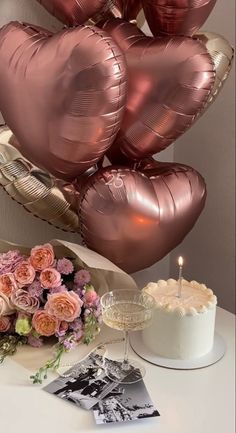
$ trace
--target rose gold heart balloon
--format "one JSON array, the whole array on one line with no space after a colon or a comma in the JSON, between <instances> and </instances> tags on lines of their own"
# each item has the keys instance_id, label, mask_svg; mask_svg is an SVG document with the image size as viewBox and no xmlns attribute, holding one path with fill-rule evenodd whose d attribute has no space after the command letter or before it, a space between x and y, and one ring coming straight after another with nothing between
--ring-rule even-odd
<instances>
[{"instance_id":1,"label":"rose gold heart balloon","mask_svg":"<svg viewBox=\"0 0 236 433\"><path fill-rule=\"evenodd\" d=\"M192 36L204 23L214 7L216 3L216 0L142 0L143 9L148 23L153 35L187 35Z\"/></svg>"},{"instance_id":2,"label":"rose gold heart balloon","mask_svg":"<svg viewBox=\"0 0 236 433\"><path fill-rule=\"evenodd\" d=\"M95 164L112 144L120 126L126 97L126 65L123 56L111 37L101 30L94 27L84 26L62 31L50 36L43 31L35 30L32 26L13 22L0 30L0 80L1 84L0 101L0 109L6 122L19 141L22 154L37 166L47 170L56 177L71 180Z\"/></svg>"},{"instance_id":3,"label":"rose gold heart balloon","mask_svg":"<svg viewBox=\"0 0 236 433\"><path fill-rule=\"evenodd\" d=\"M158 38L147 37L133 25L118 19L105 22L104 29L108 32L123 51L127 60L129 81L127 102L125 116L115 143L110 154L112 161L123 162L120 153L124 154L127 159L137 160L160 151L172 143L190 127L206 103L214 84L215 76L214 66L205 46L201 43L188 37Z\"/></svg>"},{"instance_id":4,"label":"rose gold heart balloon","mask_svg":"<svg viewBox=\"0 0 236 433\"><path fill-rule=\"evenodd\" d=\"M88 19L92 17L99 12L106 4L107 0L45 0L36 0L40 3L53 15L58 19L65 24L69 26L74 26L85 23Z\"/></svg>"},{"instance_id":5,"label":"rose gold heart balloon","mask_svg":"<svg viewBox=\"0 0 236 433\"><path fill-rule=\"evenodd\" d=\"M116 18L122 18L128 21L132 20L136 20L137 17L142 8L141 0L108 0L107 6L107 10L105 14L106 15L110 15Z\"/></svg>"},{"instance_id":6,"label":"rose gold heart balloon","mask_svg":"<svg viewBox=\"0 0 236 433\"><path fill-rule=\"evenodd\" d=\"M153 160L141 162L138 169L109 167L100 170L89 179L81 199L80 212L81 233L86 245L109 259L124 270L131 273L152 265L163 257L179 244L194 225L204 206L206 194L205 184L201 176L193 169L183 165L171 163L160 163Z\"/></svg>"}]
</instances>

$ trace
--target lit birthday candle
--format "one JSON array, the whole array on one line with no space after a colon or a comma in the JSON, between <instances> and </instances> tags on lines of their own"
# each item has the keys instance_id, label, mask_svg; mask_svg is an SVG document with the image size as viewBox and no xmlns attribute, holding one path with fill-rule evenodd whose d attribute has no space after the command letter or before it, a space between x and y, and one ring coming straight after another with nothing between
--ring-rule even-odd
<instances>
[{"instance_id":1,"label":"lit birthday candle","mask_svg":"<svg viewBox=\"0 0 236 433\"><path fill-rule=\"evenodd\" d=\"M182 288L183 272L183 262L184 264L183 258L181 255L178 259L179 270L178 287L178 297L181 298L182 292Z\"/></svg>"}]
</instances>

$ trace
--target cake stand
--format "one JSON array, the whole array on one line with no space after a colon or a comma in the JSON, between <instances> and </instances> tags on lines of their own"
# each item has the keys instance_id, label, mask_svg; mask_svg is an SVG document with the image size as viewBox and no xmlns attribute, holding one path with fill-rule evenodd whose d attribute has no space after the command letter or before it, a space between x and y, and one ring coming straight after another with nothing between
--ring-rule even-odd
<instances>
[{"instance_id":1,"label":"cake stand","mask_svg":"<svg viewBox=\"0 0 236 433\"><path fill-rule=\"evenodd\" d=\"M130 334L130 343L135 353L145 360L155 365L171 369L185 370L198 369L207 367L217 362L222 359L226 351L226 345L223 339L219 334L215 333L213 347L211 351L207 354L201 357L189 360L172 359L161 357L154 353L145 345L145 341L143 339L142 331L138 331Z\"/></svg>"}]
</instances>

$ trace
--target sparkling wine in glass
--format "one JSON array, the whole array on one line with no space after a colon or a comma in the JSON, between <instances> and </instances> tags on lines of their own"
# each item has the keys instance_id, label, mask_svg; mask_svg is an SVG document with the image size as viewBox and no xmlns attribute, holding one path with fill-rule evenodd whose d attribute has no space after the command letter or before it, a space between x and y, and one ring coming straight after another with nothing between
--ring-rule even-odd
<instances>
[{"instance_id":1,"label":"sparkling wine in glass","mask_svg":"<svg viewBox=\"0 0 236 433\"><path fill-rule=\"evenodd\" d=\"M129 339L129 331L135 331L142 330L150 324L152 317L153 310L155 306L155 300L151 295L134 289L122 289L106 293L102 296L101 301L103 318L103 322L108 326L114 329L122 331L125 333L125 352L123 360L111 361L112 362L107 361L106 366L107 374L114 382L127 384L136 382L142 379L145 374L145 370L142 364L135 360L130 360L128 357Z\"/></svg>"}]
</instances>

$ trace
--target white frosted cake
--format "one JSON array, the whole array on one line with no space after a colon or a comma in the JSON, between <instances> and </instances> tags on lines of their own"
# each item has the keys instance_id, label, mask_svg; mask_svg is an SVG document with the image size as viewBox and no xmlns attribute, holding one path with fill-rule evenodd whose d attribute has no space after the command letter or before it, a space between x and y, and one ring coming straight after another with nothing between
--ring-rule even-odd
<instances>
[{"instance_id":1,"label":"white frosted cake","mask_svg":"<svg viewBox=\"0 0 236 433\"><path fill-rule=\"evenodd\" d=\"M188 360L186 359L194 359L205 355L210 352L213 346L214 338L215 318L217 299L212 290L207 288L204 284L200 284L195 281L189 282L183 279L182 284L182 295L178 298L178 282L172 278L166 281L160 280L156 283L149 283L143 290L153 296L156 300L156 308L153 314L153 320L151 326L142 331L145 344L151 351L157 355L167 358Z\"/></svg>"}]
</instances>

